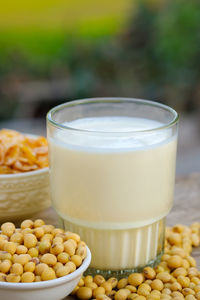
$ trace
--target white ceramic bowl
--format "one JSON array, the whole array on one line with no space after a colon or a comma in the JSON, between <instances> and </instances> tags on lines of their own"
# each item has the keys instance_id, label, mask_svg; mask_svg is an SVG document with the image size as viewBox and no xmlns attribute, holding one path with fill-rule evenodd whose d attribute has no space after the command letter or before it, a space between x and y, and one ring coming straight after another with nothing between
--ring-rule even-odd
<instances>
[{"instance_id":1,"label":"white ceramic bowl","mask_svg":"<svg viewBox=\"0 0 200 300\"><path fill-rule=\"evenodd\" d=\"M0 175L0 220L1 222L15 219L28 216L47 208L51 205L50 196L49 171L49 167L37 170L23 173L11 174L5 174Z\"/></svg>"},{"instance_id":2,"label":"white ceramic bowl","mask_svg":"<svg viewBox=\"0 0 200 300\"><path fill-rule=\"evenodd\" d=\"M70 274L53 280L47 281L28 283L14 283L0 282L0 299L3 300L58 300L62 299L67 296L71 293L78 283L83 273L88 267L91 261L91 252L87 246L87 255L82 264L78 269Z\"/></svg>"}]
</instances>

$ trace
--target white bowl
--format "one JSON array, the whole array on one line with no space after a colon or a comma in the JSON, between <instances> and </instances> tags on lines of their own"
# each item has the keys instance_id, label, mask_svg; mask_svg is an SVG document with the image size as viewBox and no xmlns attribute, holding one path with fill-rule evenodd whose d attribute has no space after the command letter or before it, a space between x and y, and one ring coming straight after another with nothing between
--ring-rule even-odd
<instances>
[{"instance_id":1,"label":"white bowl","mask_svg":"<svg viewBox=\"0 0 200 300\"><path fill-rule=\"evenodd\" d=\"M70 294L76 286L81 278L83 274L88 267L91 261L91 252L87 246L87 255L82 264L79 268L70 274L53 280L39 282L27 283L16 283L0 282L0 299L3 300L58 300L62 299Z\"/></svg>"},{"instance_id":2,"label":"white bowl","mask_svg":"<svg viewBox=\"0 0 200 300\"><path fill-rule=\"evenodd\" d=\"M41 169L23 173L11 174L4 174L0 175L0 220L1 222L15 219L16 218L29 216L42 210L49 207L51 205L50 196L49 171L49 167Z\"/></svg>"}]
</instances>

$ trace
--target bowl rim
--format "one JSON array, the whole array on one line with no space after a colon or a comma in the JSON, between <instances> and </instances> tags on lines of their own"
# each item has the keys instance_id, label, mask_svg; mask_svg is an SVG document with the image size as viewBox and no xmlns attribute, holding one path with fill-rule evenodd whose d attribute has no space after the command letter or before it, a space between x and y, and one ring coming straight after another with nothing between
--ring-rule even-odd
<instances>
[{"instance_id":1,"label":"bowl rim","mask_svg":"<svg viewBox=\"0 0 200 300\"><path fill-rule=\"evenodd\" d=\"M40 289L52 287L64 284L73 280L80 276L88 267L91 261L91 252L87 245L86 247L87 249L87 254L81 266L73 272L65 276L51 280L37 282L27 283L22 283L0 282L0 290L2 289L23 290Z\"/></svg>"},{"instance_id":2,"label":"bowl rim","mask_svg":"<svg viewBox=\"0 0 200 300\"><path fill-rule=\"evenodd\" d=\"M29 176L36 175L48 172L49 171L49 167L43 167L45 168L41 168L39 169L26 172L17 173L13 174L0 174L0 179L16 178Z\"/></svg>"}]
</instances>

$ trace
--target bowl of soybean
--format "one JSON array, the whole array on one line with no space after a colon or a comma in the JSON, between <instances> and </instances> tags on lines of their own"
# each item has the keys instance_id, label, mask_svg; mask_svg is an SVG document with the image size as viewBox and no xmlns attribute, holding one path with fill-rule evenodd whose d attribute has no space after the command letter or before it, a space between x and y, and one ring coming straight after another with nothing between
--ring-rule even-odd
<instances>
[{"instance_id":1,"label":"bowl of soybean","mask_svg":"<svg viewBox=\"0 0 200 300\"><path fill-rule=\"evenodd\" d=\"M65 276L51 280L45 281L36 282L28 283L24 283L18 282L20 283L6 282L0 282L0 295L2 300L8 299L19 300L37 300L35 299L42 300L58 300L62 299L70 294L76 286L84 273L88 267L91 261L91 253L88 247L86 245L87 249L87 255L82 264L82 265L73 272Z\"/></svg>"}]
</instances>

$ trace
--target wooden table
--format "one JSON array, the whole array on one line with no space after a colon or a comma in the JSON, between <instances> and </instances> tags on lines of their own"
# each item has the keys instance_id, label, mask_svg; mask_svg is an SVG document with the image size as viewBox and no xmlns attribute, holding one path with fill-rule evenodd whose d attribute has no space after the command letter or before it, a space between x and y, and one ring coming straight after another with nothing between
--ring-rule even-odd
<instances>
[{"instance_id":1,"label":"wooden table","mask_svg":"<svg viewBox=\"0 0 200 300\"><path fill-rule=\"evenodd\" d=\"M177 223L182 224L189 225L194 222L200 222L200 173L195 173L197 174L193 174L186 176L177 178L175 188L175 196L174 205L172 210L167 218L167 225L171 226L177 224ZM57 219L54 209L50 208L34 216L34 218L42 218L48 223L57 225ZM193 256L197 259L197 264L200 268L200 249L196 248L193 252ZM75 298L69 297L65 299L73 299Z\"/></svg>"}]
</instances>

